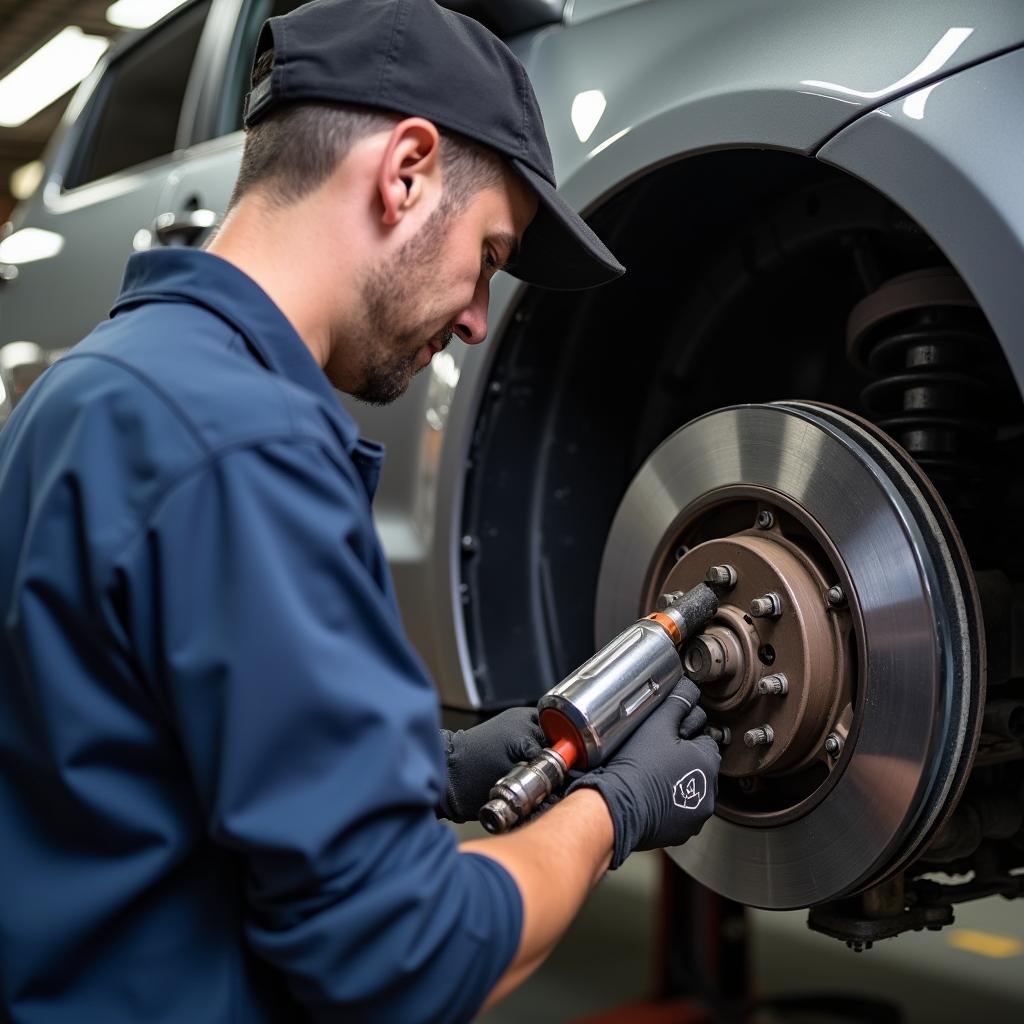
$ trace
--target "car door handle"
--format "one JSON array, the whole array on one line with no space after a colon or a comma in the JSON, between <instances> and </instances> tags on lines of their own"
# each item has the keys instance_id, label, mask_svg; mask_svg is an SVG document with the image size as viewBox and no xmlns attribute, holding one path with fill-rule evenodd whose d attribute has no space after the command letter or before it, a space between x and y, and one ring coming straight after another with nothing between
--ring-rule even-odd
<instances>
[{"instance_id":1,"label":"car door handle","mask_svg":"<svg viewBox=\"0 0 1024 1024\"><path fill-rule=\"evenodd\" d=\"M206 231L216 223L217 215L213 210L201 208L179 214L168 212L162 213L156 217L153 226L153 231L159 243L166 246L183 245L190 246L200 241Z\"/></svg>"}]
</instances>

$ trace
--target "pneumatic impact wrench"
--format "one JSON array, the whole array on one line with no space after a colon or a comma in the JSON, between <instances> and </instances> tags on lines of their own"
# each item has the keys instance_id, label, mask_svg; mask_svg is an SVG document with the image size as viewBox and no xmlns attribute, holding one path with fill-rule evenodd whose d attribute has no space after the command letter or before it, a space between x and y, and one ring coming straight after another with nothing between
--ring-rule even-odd
<instances>
[{"instance_id":1,"label":"pneumatic impact wrench","mask_svg":"<svg viewBox=\"0 0 1024 1024\"><path fill-rule=\"evenodd\" d=\"M519 764L495 783L478 817L488 832L501 834L530 815L552 793L562 786L570 768L589 770L602 765L662 702L684 674L679 648L701 630L718 610L718 595L705 583L686 592L667 595L659 603L660 610L635 622L540 699L538 706L540 725L549 743L535 760Z\"/></svg>"}]
</instances>

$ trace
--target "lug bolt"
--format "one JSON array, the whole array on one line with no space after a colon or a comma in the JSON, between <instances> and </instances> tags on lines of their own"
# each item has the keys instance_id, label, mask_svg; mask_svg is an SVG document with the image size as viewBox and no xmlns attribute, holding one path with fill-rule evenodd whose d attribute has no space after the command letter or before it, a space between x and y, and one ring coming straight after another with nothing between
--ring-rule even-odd
<instances>
[{"instance_id":1,"label":"lug bolt","mask_svg":"<svg viewBox=\"0 0 1024 1024\"><path fill-rule=\"evenodd\" d=\"M705 734L711 738L718 744L722 746L728 745L731 741L731 731L728 726L718 727L709 725L705 729Z\"/></svg>"},{"instance_id":2,"label":"lug bolt","mask_svg":"<svg viewBox=\"0 0 1024 1024\"><path fill-rule=\"evenodd\" d=\"M773 513L765 508L757 512L756 523L757 528L764 530L768 530L773 526L775 521Z\"/></svg>"},{"instance_id":3,"label":"lug bolt","mask_svg":"<svg viewBox=\"0 0 1024 1024\"><path fill-rule=\"evenodd\" d=\"M748 748L752 748L760 746L770 746L774 740L774 731L770 725L766 724L764 725L747 731L744 735L744 743Z\"/></svg>"},{"instance_id":4,"label":"lug bolt","mask_svg":"<svg viewBox=\"0 0 1024 1024\"><path fill-rule=\"evenodd\" d=\"M759 618L777 618L781 613L782 609L781 600L778 594L774 592L770 592L762 596L753 600L750 606L750 613L752 617Z\"/></svg>"},{"instance_id":5,"label":"lug bolt","mask_svg":"<svg viewBox=\"0 0 1024 1024\"><path fill-rule=\"evenodd\" d=\"M833 732L827 738L824 745L826 753L833 758L838 757L842 750L843 742L841 738L837 733Z\"/></svg>"},{"instance_id":6,"label":"lug bolt","mask_svg":"<svg viewBox=\"0 0 1024 1024\"><path fill-rule=\"evenodd\" d=\"M826 598L829 605L834 608L843 607L846 603L846 597L842 587L836 584L827 591Z\"/></svg>"},{"instance_id":7,"label":"lug bolt","mask_svg":"<svg viewBox=\"0 0 1024 1024\"><path fill-rule=\"evenodd\" d=\"M680 598L684 596L684 592L676 591L661 594L658 598L656 604L658 610L663 611Z\"/></svg>"},{"instance_id":8,"label":"lug bolt","mask_svg":"<svg viewBox=\"0 0 1024 1024\"><path fill-rule=\"evenodd\" d=\"M759 694L766 695L775 695L782 696L788 693L789 686L787 677L782 673L774 673L765 676L758 681L757 688Z\"/></svg>"},{"instance_id":9,"label":"lug bolt","mask_svg":"<svg viewBox=\"0 0 1024 1024\"><path fill-rule=\"evenodd\" d=\"M710 566L706 572L705 581L710 584L720 586L731 590L736 584L738 579L738 575L736 569L730 565L725 564Z\"/></svg>"}]
</instances>

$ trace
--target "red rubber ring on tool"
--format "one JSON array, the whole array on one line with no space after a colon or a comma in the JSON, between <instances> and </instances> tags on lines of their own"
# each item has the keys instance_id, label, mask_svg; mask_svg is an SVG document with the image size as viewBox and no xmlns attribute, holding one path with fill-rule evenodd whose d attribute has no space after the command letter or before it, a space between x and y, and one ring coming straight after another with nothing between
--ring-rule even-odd
<instances>
[{"instance_id":1,"label":"red rubber ring on tool","mask_svg":"<svg viewBox=\"0 0 1024 1024\"><path fill-rule=\"evenodd\" d=\"M577 762L586 765L586 750L581 736L573 724L555 709L549 708L540 712L539 723L549 741L552 749L556 751L566 764L567 771Z\"/></svg>"},{"instance_id":2,"label":"red rubber ring on tool","mask_svg":"<svg viewBox=\"0 0 1024 1024\"><path fill-rule=\"evenodd\" d=\"M646 619L655 622L665 630L673 644L677 647L681 645L683 638L682 633L679 627L669 616L660 612L656 612L647 616Z\"/></svg>"}]
</instances>

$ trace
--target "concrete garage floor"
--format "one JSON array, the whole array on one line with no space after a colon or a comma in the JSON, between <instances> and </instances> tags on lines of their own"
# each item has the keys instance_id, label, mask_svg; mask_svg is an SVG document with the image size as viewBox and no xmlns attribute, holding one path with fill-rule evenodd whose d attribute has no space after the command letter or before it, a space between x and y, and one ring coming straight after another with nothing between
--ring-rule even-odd
<instances>
[{"instance_id":1,"label":"concrete garage floor","mask_svg":"<svg viewBox=\"0 0 1024 1024\"><path fill-rule=\"evenodd\" d=\"M752 912L755 975L759 993L765 996L816 991L845 991L856 995L891 1001L902 1009L907 1024L1020 1024L1024 1019L1024 901L1009 902L997 897L957 907L955 925L938 932L911 933L876 945L873 949L857 955L838 942L808 930L805 912Z\"/></svg>"},{"instance_id":2,"label":"concrete garage floor","mask_svg":"<svg viewBox=\"0 0 1024 1024\"><path fill-rule=\"evenodd\" d=\"M955 926L938 933L913 933L856 955L838 942L808 931L805 912L778 913L750 911L755 988L762 997L844 991L858 997L893 1001L904 1011L906 1024L1021 1024L1024 1020L1024 900L1015 903L993 898L957 908ZM659 864L657 854L635 854L620 870L604 878L561 945L536 975L495 1009L479 1018L479 1024L562 1024L642 999L648 994ZM800 1024L826 1024L826 1019L799 1015ZM460 835L477 834L464 827Z\"/></svg>"}]
</instances>

